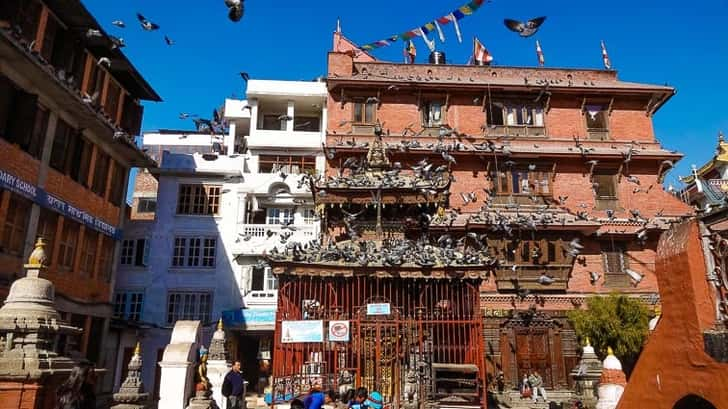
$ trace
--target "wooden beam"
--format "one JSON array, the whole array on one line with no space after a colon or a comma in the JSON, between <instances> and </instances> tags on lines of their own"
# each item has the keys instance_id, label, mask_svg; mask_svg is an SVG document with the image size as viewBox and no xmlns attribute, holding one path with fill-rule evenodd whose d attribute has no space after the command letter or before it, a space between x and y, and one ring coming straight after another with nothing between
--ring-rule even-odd
<instances>
[{"instance_id":1,"label":"wooden beam","mask_svg":"<svg viewBox=\"0 0 728 409\"><path fill-rule=\"evenodd\" d=\"M545 103L544 112L547 113L550 111L550 105L551 95L550 92L547 96L546 102Z\"/></svg>"},{"instance_id":2,"label":"wooden beam","mask_svg":"<svg viewBox=\"0 0 728 409\"><path fill-rule=\"evenodd\" d=\"M86 59L83 77L81 84L81 92L87 94L88 94L88 90L90 81L90 77L93 66L95 64L93 56L88 52L86 52Z\"/></svg>"},{"instance_id":3,"label":"wooden beam","mask_svg":"<svg viewBox=\"0 0 728 409\"><path fill-rule=\"evenodd\" d=\"M120 125L123 117L123 109L125 101L126 96L126 92L122 88L120 93L118 102L117 111L114 119L116 124L116 125Z\"/></svg>"},{"instance_id":4,"label":"wooden beam","mask_svg":"<svg viewBox=\"0 0 728 409\"><path fill-rule=\"evenodd\" d=\"M43 42L44 42L49 14L49 10L46 6L42 5L39 21L38 27L36 33L34 45L32 51L39 52L39 54L42 50Z\"/></svg>"},{"instance_id":5,"label":"wooden beam","mask_svg":"<svg viewBox=\"0 0 728 409\"><path fill-rule=\"evenodd\" d=\"M608 107L607 112L608 110L608 114L610 117L613 110L614 97L611 97Z\"/></svg>"}]
</instances>

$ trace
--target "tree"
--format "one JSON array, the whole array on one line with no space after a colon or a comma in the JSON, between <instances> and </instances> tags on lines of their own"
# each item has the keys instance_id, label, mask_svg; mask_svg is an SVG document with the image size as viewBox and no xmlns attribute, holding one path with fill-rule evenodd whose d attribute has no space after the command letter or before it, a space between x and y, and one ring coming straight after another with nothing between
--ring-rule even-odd
<instances>
[{"instance_id":1,"label":"tree","mask_svg":"<svg viewBox=\"0 0 728 409\"><path fill-rule=\"evenodd\" d=\"M616 356L621 360L625 371L628 375L635 363L649 332L648 327L650 312L646 305L636 299L617 294L611 294L606 297L592 297L587 300L587 308L582 310L573 310L568 313L568 317L574 328L578 338L583 342L588 336L597 354L603 359L607 353L607 347L612 347Z\"/></svg>"}]
</instances>

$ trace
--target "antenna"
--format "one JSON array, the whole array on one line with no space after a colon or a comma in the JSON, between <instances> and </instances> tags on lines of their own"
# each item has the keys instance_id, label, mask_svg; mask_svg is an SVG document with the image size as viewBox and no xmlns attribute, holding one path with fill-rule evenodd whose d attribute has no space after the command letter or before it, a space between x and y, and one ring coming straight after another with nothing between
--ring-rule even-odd
<instances>
[{"instance_id":1,"label":"antenna","mask_svg":"<svg viewBox=\"0 0 728 409\"><path fill-rule=\"evenodd\" d=\"M339 17L337 17L336 31L337 33L341 33L341 22Z\"/></svg>"}]
</instances>

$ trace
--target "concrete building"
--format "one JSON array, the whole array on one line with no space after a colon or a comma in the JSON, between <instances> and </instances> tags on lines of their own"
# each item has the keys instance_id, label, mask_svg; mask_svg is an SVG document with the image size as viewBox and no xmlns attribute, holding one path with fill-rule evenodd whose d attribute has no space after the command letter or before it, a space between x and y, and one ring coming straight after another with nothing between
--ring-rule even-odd
<instances>
[{"instance_id":1,"label":"concrete building","mask_svg":"<svg viewBox=\"0 0 728 409\"><path fill-rule=\"evenodd\" d=\"M45 238L50 265L41 275L55 284L55 301L62 318L83 330L82 335L70 337L61 343L75 357L83 357L95 362L98 367L114 368L115 344L107 342L106 336L112 312L111 295L124 222L127 179L130 167L153 168L157 163L135 146L133 136L138 135L142 118L141 100L161 101L159 97L119 49L112 48L110 39L85 7L78 1L3 0L0 4L0 227L0 299L6 298L8 288L31 251L38 235ZM111 378L105 375L99 383L99 392L111 392ZM113 70L99 61L110 59Z\"/></svg>"},{"instance_id":2,"label":"concrete building","mask_svg":"<svg viewBox=\"0 0 728 409\"><path fill-rule=\"evenodd\" d=\"M153 155L159 155L160 169L138 175L132 206L133 221L125 230L116 291L116 310L120 337L119 360L116 379L123 379L122 372L139 338L146 362L158 362L176 321L182 319L202 320L204 342L208 344L218 318L223 317L232 358L241 360L251 390L262 392L270 365L278 285L270 270L259 264L259 257L287 240L303 242L318 239L318 223L314 215L310 191L299 182L303 174L323 173L324 162L322 145L326 120L326 86L319 82L302 82L249 80L246 100L226 100L222 114L228 131L225 135L214 136L176 131L145 132L143 146ZM154 396L158 398L159 371L151 366L144 368L143 377Z\"/></svg>"}]
</instances>

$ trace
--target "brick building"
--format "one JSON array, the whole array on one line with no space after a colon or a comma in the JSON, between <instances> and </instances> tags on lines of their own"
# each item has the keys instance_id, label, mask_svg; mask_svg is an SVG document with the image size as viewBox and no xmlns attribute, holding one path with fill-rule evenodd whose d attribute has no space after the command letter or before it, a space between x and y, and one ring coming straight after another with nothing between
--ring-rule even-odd
<instances>
[{"instance_id":1,"label":"brick building","mask_svg":"<svg viewBox=\"0 0 728 409\"><path fill-rule=\"evenodd\" d=\"M112 311L110 301L115 275L115 263L123 226L128 174L131 167L155 167L155 162L136 147L132 136L138 135L142 117L141 100L160 101L159 97L119 50L80 1L3 0L0 6L0 299L5 299L10 284L21 271L22 261L27 259L37 236L45 237L50 264L45 277L55 283L57 307L65 319L84 330L80 339L68 339L59 347L96 362L99 367L113 368L113 354L106 354L104 341ZM110 392L111 378L105 377L101 389Z\"/></svg>"},{"instance_id":2,"label":"brick building","mask_svg":"<svg viewBox=\"0 0 728 409\"><path fill-rule=\"evenodd\" d=\"M382 385L367 382L368 371L394 374L385 399L399 406L408 387L407 347L402 339L389 341L390 326L428 328L435 350L429 358L452 361L432 361L420 384L437 385L436 365L455 363L477 368L481 390L502 369L507 389L515 389L525 373L539 370L548 390L568 390L571 386L570 371L577 363L579 341L565 316L570 309L581 308L586 298L617 291L653 304L659 302L655 272L655 249L660 232L693 210L662 188L663 176L682 155L662 148L653 131L652 117L676 91L671 87L621 81L613 70L402 64L378 61L335 32L333 51L328 54L328 82L327 177L312 183L322 215L323 249L344 257L333 263L297 248L269 258L280 281L276 358L289 357L294 363L273 369L284 395L289 391L286 382L309 370L309 361L327 362L328 382L341 382L344 371L353 372L354 383L376 388ZM352 232L374 241L378 251L390 254L392 238L416 247L424 242L446 251L452 242L462 245L461 254L486 251L491 263L474 269L451 264L428 266L420 260L399 265L351 262L350 254L357 254L357 240L350 241ZM349 320L356 343L291 345L279 341L287 320L305 320L313 304L315 320ZM433 319L456 299L453 315L468 309L468 291L456 287L479 280L478 310L485 342L469 340L468 336ZM412 283L404 297L428 297L417 280L448 279L452 289L451 299L421 306L424 316L397 318L395 311L410 311L395 288ZM450 180L446 188L402 191L395 177L423 178L423 166ZM371 147L381 142L390 167L382 174L369 168ZM360 308L374 302L391 306L390 321L376 321ZM389 183L389 196L365 191L371 178ZM464 343L477 350L484 363L454 352ZM419 355L427 343L421 338L411 346ZM371 355L378 368L368 368L361 359ZM361 281L370 283L351 293L349 286ZM427 393L426 400L438 396L435 385ZM319 288L321 300L312 300Z\"/></svg>"}]
</instances>

